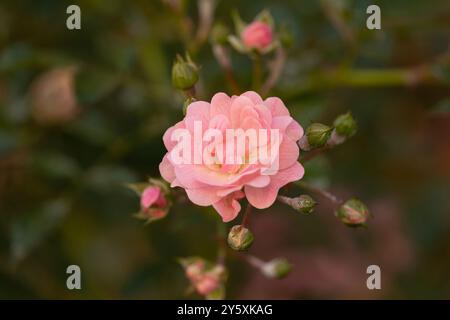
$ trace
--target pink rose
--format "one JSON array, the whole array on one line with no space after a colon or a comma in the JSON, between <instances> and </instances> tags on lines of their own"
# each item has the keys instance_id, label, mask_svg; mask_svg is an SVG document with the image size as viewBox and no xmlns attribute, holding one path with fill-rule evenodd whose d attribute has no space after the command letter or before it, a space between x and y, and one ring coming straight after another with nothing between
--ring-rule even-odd
<instances>
[{"instance_id":1,"label":"pink rose","mask_svg":"<svg viewBox=\"0 0 450 320\"><path fill-rule=\"evenodd\" d=\"M141 206L141 210L144 215L153 218L160 218L164 217L167 213L167 205L168 203L163 193L159 187L155 186L149 186L142 192L140 202Z\"/></svg>"},{"instance_id":2,"label":"pink rose","mask_svg":"<svg viewBox=\"0 0 450 320\"><path fill-rule=\"evenodd\" d=\"M163 140L168 152L164 157L159 167L162 177L171 183L171 187L181 187L185 189L188 197L194 203L201 206L207 206L212 205L221 216L224 222L232 221L239 213L241 206L238 200L246 197L250 204L257 208L261 209L270 207L276 199L279 189L290 182L302 179L304 172L302 165L298 162L299 148L296 142L303 136L303 129L290 115L288 110L280 99L276 97L271 97L264 100L256 93L251 91L238 96L230 97L223 93L218 93L214 95L210 103L202 101L193 102L188 106L185 118L166 131ZM195 156L195 145L199 143L195 138L195 128L199 123L203 133L213 129L225 136L228 131L241 129L245 131L267 132L267 141L258 136L257 145L247 144L242 150L237 142L232 144L225 142L226 148L233 147L236 156L241 163L232 164L217 156L217 149L211 150L206 149L211 145L204 145L199 152L203 154L210 152L212 157L217 157L214 163L181 163L174 157L178 147L177 141L173 139L174 134L182 129L193 135L189 143L192 147ZM252 156L264 148L269 148L270 161L261 161L251 162ZM277 133L279 143L274 145L272 134Z\"/></svg>"},{"instance_id":3,"label":"pink rose","mask_svg":"<svg viewBox=\"0 0 450 320\"><path fill-rule=\"evenodd\" d=\"M266 23L259 21L255 21L250 24L246 26L246 27L241 34L241 39L245 46L252 48L258 49L262 50L272 43L273 39L273 35L271 27Z\"/></svg>"}]
</instances>

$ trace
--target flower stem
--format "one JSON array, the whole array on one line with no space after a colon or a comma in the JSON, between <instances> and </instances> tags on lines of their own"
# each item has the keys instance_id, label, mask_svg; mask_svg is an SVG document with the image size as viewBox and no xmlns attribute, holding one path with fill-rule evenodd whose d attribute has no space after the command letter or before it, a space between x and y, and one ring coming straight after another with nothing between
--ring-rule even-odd
<instances>
[{"instance_id":1,"label":"flower stem","mask_svg":"<svg viewBox=\"0 0 450 320\"><path fill-rule=\"evenodd\" d=\"M256 53L256 55L253 59L253 69L252 84L252 88L256 91L260 90L262 79L262 60L260 55Z\"/></svg>"},{"instance_id":2,"label":"flower stem","mask_svg":"<svg viewBox=\"0 0 450 320\"><path fill-rule=\"evenodd\" d=\"M326 146L325 146L321 148L314 149L310 151L305 155L301 157L301 162L304 163L320 155L325 152L325 151L330 149L330 147Z\"/></svg>"},{"instance_id":3,"label":"flower stem","mask_svg":"<svg viewBox=\"0 0 450 320\"><path fill-rule=\"evenodd\" d=\"M225 224L222 223L222 221L218 221L217 227L218 239L218 247L217 260L217 264L221 265L225 265L226 253L226 231Z\"/></svg>"},{"instance_id":4,"label":"flower stem","mask_svg":"<svg viewBox=\"0 0 450 320\"><path fill-rule=\"evenodd\" d=\"M270 69L270 73L261 88L260 92L262 96L264 96L268 94L270 90L274 87L281 75L285 64L287 55L286 54L285 50L281 47L277 49L275 58L274 59L271 63L269 67Z\"/></svg>"},{"instance_id":5,"label":"flower stem","mask_svg":"<svg viewBox=\"0 0 450 320\"><path fill-rule=\"evenodd\" d=\"M246 254L244 257L247 262L252 266L258 269L260 269L264 266L265 262L262 260L256 257L249 254Z\"/></svg>"},{"instance_id":6,"label":"flower stem","mask_svg":"<svg viewBox=\"0 0 450 320\"><path fill-rule=\"evenodd\" d=\"M338 198L338 197L327 191L311 185L307 183L302 181L299 181L295 183L300 187L307 190L312 192L318 194L324 198L325 198L331 202L334 207L338 207L344 202Z\"/></svg>"},{"instance_id":7,"label":"flower stem","mask_svg":"<svg viewBox=\"0 0 450 320\"><path fill-rule=\"evenodd\" d=\"M228 52L224 46L218 44L214 44L212 48L214 56L224 72L228 83L233 94L238 94L240 93L240 89L234 75L230 58Z\"/></svg>"},{"instance_id":8,"label":"flower stem","mask_svg":"<svg viewBox=\"0 0 450 320\"><path fill-rule=\"evenodd\" d=\"M241 223L242 227L244 227L248 225L248 222L253 208L251 204L249 202L246 209L244 216Z\"/></svg>"}]
</instances>

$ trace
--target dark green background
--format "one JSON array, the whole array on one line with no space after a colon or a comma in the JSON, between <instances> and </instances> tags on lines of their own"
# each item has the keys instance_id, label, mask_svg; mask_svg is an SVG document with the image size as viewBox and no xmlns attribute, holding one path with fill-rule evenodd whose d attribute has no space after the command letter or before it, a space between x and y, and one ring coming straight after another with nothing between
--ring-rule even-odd
<instances>
[{"instance_id":1,"label":"dark green background","mask_svg":"<svg viewBox=\"0 0 450 320\"><path fill-rule=\"evenodd\" d=\"M70 31L65 27L66 7L75 1L23 1L2 0L0 4L0 298L47 298L70 299L115 298L148 299L183 298L188 284L175 258L197 254L213 261L216 255L216 214L193 205L175 205L166 219L147 226L132 217L138 206L138 199L123 184L158 176L158 165L165 151L161 138L163 131L182 117L183 97L170 86L170 71L175 55L186 50L179 18L162 1L76 1L82 12L82 30ZM359 125L359 133L345 144L308 164L305 179L319 183L343 198L355 195L365 201L374 215L367 231L347 228L338 221L325 201L320 201L316 214L304 217L281 205L254 214L250 223L256 239L250 253L266 259L285 255L295 266L287 280L267 280L232 252L226 261L230 270L227 298L450 298L450 115L435 110L449 110L449 65L436 64L437 57L449 52L450 8L448 0L341 1L344 21L356 37L353 46L344 40L327 17L319 1L226 1L218 2L215 18L232 27L230 13L234 7L247 22L265 7L271 10L277 24L286 23L295 39L283 77L271 93L280 96L303 127L314 121L329 123L339 114L351 110ZM71 65L78 66L74 89L82 112L70 122L55 126L38 125L31 117L29 87L38 75L52 68ZM192 56L201 67L201 97L208 100L216 91L228 91L225 79L212 54L210 43L205 43ZM437 80L415 83L389 82L389 78L355 80L353 70L398 70L407 72L421 66L433 74ZM232 57L237 78L243 90L250 87L251 61L234 51ZM370 31L365 28L366 7L374 2L381 6L382 31ZM78 264L82 271L82 291L70 291L65 288L66 266ZM380 265L382 272L382 291L369 291L366 287L366 267L371 264ZM188 1L185 12L196 25L196 1ZM343 68L342 78L330 80L327 71L334 67Z\"/></svg>"}]
</instances>

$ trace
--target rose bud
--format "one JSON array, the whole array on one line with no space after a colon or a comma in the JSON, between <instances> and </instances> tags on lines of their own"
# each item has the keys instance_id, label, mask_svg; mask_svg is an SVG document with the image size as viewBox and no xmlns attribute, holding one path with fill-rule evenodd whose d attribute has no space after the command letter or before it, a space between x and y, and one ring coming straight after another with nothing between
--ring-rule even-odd
<instances>
[{"instance_id":1,"label":"rose bud","mask_svg":"<svg viewBox=\"0 0 450 320\"><path fill-rule=\"evenodd\" d=\"M241 34L241 40L243 44L247 47L252 49L263 50L271 44L273 40L273 34L271 26L267 23L260 21L255 21L245 27Z\"/></svg>"},{"instance_id":2,"label":"rose bud","mask_svg":"<svg viewBox=\"0 0 450 320\"><path fill-rule=\"evenodd\" d=\"M313 212L315 207L316 203L309 195L300 195L300 196L293 198L291 198L283 196L278 196L278 200L281 202L286 204L290 206L297 211L298 211L305 214L309 214Z\"/></svg>"},{"instance_id":3,"label":"rose bud","mask_svg":"<svg viewBox=\"0 0 450 320\"><path fill-rule=\"evenodd\" d=\"M326 125L319 123L313 123L307 128L306 133L307 138L309 146L313 148L318 148L324 146L327 142L333 130L334 129Z\"/></svg>"},{"instance_id":4,"label":"rose bud","mask_svg":"<svg viewBox=\"0 0 450 320\"><path fill-rule=\"evenodd\" d=\"M228 243L231 248L238 251L242 251L248 249L251 245L253 243L254 237L250 230L240 225L236 225L231 228L231 229L228 235Z\"/></svg>"},{"instance_id":5,"label":"rose bud","mask_svg":"<svg viewBox=\"0 0 450 320\"><path fill-rule=\"evenodd\" d=\"M166 216L168 211L168 202L163 192L160 187L156 186L149 186L142 192L140 201L141 207L141 216L150 220L160 219Z\"/></svg>"},{"instance_id":6,"label":"rose bud","mask_svg":"<svg viewBox=\"0 0 450 320\"><path fill-rule=\"evenodd\" d=\"M264 264L261 269L262 272L266 277L279 279L283 278L288 275L291 270L292 270L292 266L286 259L282 258L276 258Z\"/></svg>"},{"instance_id":7,"label":"rose bud","mask_svg":"<svg viewBox=\"0 0 450 320\"><path fill-rule=\"evenodd\" d=\"M337 210L336 215L342 222L349 226L355 226L353 227L361 226L365 226L365 222L366 222L369 216L369 212L366 206L360 201L354 198L352 198L344 203L341 207Z\"/></svg>"},{"instance_id":8,"label":"rose bud","mask_svg":"<svg viewBox=\"0 0 450 320\"><path fill-rule=\"evenodd\" d=\"M198 67L191 61L188 56L186 61L179 55L177 55L177 58L173 66L172 71L172 83L175 88L182 90L187 90L192 88L197 82L199 78L198 73Z\"/></svg>"},{"instance_id":9,"label":"rose bud","mask_svg":"<svg viewBox=\"0 0 450 320\"><path fill-rule=\"evenodd\" d=\"M341 136L347 137L348 138L352 136L356 133L357 129L357 124L353 117L352 116L351 112L347 112L347 113L341 115L336 118L334 122L334 126L337 133Z\"/></svg>"}]
</instances>

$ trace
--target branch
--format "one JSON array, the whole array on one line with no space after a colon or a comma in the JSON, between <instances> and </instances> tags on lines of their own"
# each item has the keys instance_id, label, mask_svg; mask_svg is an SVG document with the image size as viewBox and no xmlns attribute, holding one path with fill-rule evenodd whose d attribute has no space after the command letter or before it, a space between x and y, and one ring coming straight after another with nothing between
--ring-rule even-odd
<instances>
[{"instance_id":1,"label":"branch","mask_svg":"<svg viewBox=\"0 0 450 320\"><path fill-rule=\"evenodd\" d=\"M299 181L294 184L296 184L302 188L310 191L314 193L318 194L324 198L325 198L331 202L333 206L338 207L343 203L343 201L339 199L339 198L327 191L311 185L307 183L302 181Z\"/></svg>"},{"instance_id":2,"label":"branch","mask_svg":"<svg viewBox=\"0 0 450 320\"><path fill-rule=\"evenodd\" d=\"M233 94L239 94L240 92L239 86L235 78L233 73L231 61L227 49L226 51L225 47L219 44L213 44L212 47L214 56L224 72L229 85L231 90Z\"/></svg>"},{"instance_id":3,"label":"branch","mask_svg":"<svg viewBox=\"0 0 450 320\"><path fill-rule=\"evenodd\" d=\"M285 65L287 55L286 54L285 50L280 46L276 51L276 55L274 59L270 64L269 69L270 69L270 73L264 84L262 86L260 92L262 96L265 96L273 87L277 82L280 77Z\"/></svg>"}]
</instances>

